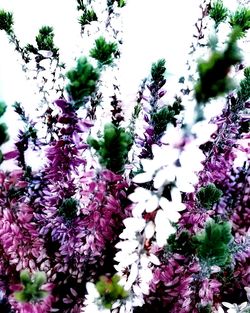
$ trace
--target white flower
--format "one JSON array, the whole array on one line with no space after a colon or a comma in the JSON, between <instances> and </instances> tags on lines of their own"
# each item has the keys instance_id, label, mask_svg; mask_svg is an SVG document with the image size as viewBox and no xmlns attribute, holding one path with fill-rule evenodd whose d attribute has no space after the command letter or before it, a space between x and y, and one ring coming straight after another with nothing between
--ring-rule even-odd
<instances>
[{"instance_id":1,"label":"white flower","mask_svg":"<svg viewBox=\"0 0 250 313\"><path fill-rule=\"evenodd\" d=\"M164 211L160 209L160 210L157 211L155 219L156 239L156 241L159 247L163 247L166 243L166 241L171 234L175 233L176 230L175 229L170 223L168 216Z\"/></svg>"},{"instance_id":2,"label":"white flower","mask_svg":"<svg viewBox=\"0 0 250 313\"><path fill-rule=\"evenodd\" d=\"M180 216L179 210L180 211L185 210L185 204L182 203L181 195L180 191L176 188L172 188L171 193L171 199L172 201L167 200L165 197L161 197L159 203L160 206L166 214L168 218L171 222L176 222L179 220Z\"/></svg>"},{"instance_id":3,"label":"white flower","mask_svg":"<svg viewBox=\"0 0 250 313\"><path fill-rule=\"evenodd\" d=\"M220 305L217 311L216 309L216 313L225 313L225 312L221 306Z\"/></svg>"},{"instance_id":4,"label":"white flower","mask_svg":"<svg viewBox=\"0 0 250 313\"><path fill-rule=\"evenodd\" d=\"M100 302L99 298L100 296L94 284L90 282L87 282L86 285L87 293L86 298L84 302L84 306L81 311L83 313L110 313L110 310L106 309L101 306L99 302Z\"/></svg>"},{"instance_id":5,"label":"white flower","mask_svg":"<svg viewBox=\"0 0 250 313\"><path fill-rule=\"evenodd\" d=\"M123 222L125 226L125 228L119 237L122 239L136 239L136 234L140 232L144 229L146 223L144 219L142 218L132 217L128 217L130 218L126 218Z\"/></svg>"},{"instance_id":6,"label":"white flower","mask_svg":"<svg viewBox=\"0 0 250 313\"><path fill-rule=\"evenodd\" d=\"M133 215L137 217L141 216L141 215L144 211L149 212L153 212L158 206L159 199L158 199L157 195L146 189L139 187L137 188L136 188L134 192L127 197L132 201L132 202L137 203L134 209L133 210Z\"/></svg>"},{"instance_id":7,"label":"white flower","mask_svg":"<svg viewBox=\"0 0 250 313\"><path fill-rule=\"evenodd\" d=\"M248 308L250 309L250 304L249 306L247 302L243 302L242 304L238 305L234 303L235 304L233 304L226 302L222 302L223 306L226 306L224 307L228 308L227 313L241 313L245 312L245 309Z\"/></svg>"},{"instance_id":8,"label":"white flower","mask_svg":"<svg viewBox=\"0 0 250 313\"><path fill-rule=\"evenodd\" d=\"M136 183L142 183L150 181L154 178L154 181L160 179L158 178L163 179L162 185L166 180L170 182L174 180L174 176L172 174L169 178L168 175L168 171L166 170L165 169L164 173L158 173L162 170L164 170L164 167L173 165L176 160L178 159L179 151L179 150L169 146L164 146L152 145L152 151L154 158L152 159L145 159L141 160L141 163L143 167L144 172L137 175L132 179ZM160 186L155 186L156 190L157 189L162 186L161 185L160 183Z\"/></svg>"},{"instance_id":9,"label":"white flower","mask_svg":"<svg viewBox=\"0 0 250 313\"><path fill-rule=\"evenodd\" d=\"M250 287L244 287L245 290L247 294L247 298L250 303Z\"/></svg>"},{"instance_id":10,"label":"white flower","mask_svg":"<svg viewBox=\"0 0 250 313\"><path fill-rule=\"evenodd\" d=\"M145 238L147 239L151 239L153 236L155 232L155 226L153 222L151 221L147 223L145 228L144 230Z\"/></svg>"}]
</instances>

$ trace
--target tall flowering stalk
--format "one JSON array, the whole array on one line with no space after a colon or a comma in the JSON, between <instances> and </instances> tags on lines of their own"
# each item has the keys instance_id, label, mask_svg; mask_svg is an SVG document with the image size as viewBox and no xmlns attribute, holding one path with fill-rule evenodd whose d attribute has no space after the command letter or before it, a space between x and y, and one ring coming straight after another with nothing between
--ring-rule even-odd
<instances>
[{"instance_id":1,"label":"tall flowering stalk","mask_svg":"<svg viewBox=\"0 0 250 313\"><path fill-rule=\"evenodd\" d=\"M122 53L122 32L118 26L126 1L76 0L82 37L86 42L84 53L90 57L79 57L75 67L64 74L64 65L60 64L60 54L53 41L54 33L51 27L43 25L36 38L36 44L22 47L14 32L13 14L0 9L0 30L4 30L25 64L26 75L32 66L36 67L36 79L43 83L39 92L43 99L38 99L39 112L29 116L21 103L16 102L14 109L24 124L15 142L15 148L0 155L0 162L14 161L18 170L0 171L0 311L22 313L66 312L70 313L91 312L134 313L143 312L197 313L206 312L247 312L250 306L250 281L249 268L250 252L249 213L249 123L250 71L242 59L237 43L244 38L249 27L249 10L244 7L230 13L221 0L200 2L201 15L195 25L196 29L190 49L187 72L180 79L173 98L167 101L165 96L169 90L166 75L167 62L163 59L153 63L149 77L143 81L131 117L124 106L119 87L119 59ZM34 170L29 162L28 153L44 153L44 159ZM207 117L207 110L218 104L225 107L213 118ZM221 42L220 26L228 22L229 37ZM0 145L8 139L5 125L0 124ZM243 77L238 87L234 82L233 74ZM5 112L5 105L0 105L0 116ZM209 38L209 28L213 28L213 36ZM53 83L45 78L51 73ZM197 60L202 55L204 59L199 61L196 70Z\"/></svg>"}]
</instances>

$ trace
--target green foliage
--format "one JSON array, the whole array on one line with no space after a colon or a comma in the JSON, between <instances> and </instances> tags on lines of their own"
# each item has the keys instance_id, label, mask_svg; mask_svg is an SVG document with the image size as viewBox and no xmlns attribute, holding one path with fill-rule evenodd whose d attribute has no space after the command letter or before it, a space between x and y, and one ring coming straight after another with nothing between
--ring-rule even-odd
<instances>
[{"instance_id":1,"label":"green foliage","mask_svg":"<svg viewBox=\"0 0 250 313\"><path fill-rule=\"evenodd\" d=\"M99 160L102 165L116 173L120 173L124 171L124 166L127 160L129 150L132 144L132 140L131 135L122 128L120 127L116 127L113 123L109 123L104 126L104 133L103 138L99 140L99 141L91 137L88 138L88 144L97 151L97 153L99 156Z\"/></svg>"},{"instance_id":2,"label":"green foliage","mask_svg":"<svg viewBox=\"0 0 250 313\"><path fill-rule=\"evenodd\" d=\"M90 56L97 60L100 66L109 65L111 65L112 64L114 59L114 55L117 51L117 43L107 42L106 41L104 37L99 37L95 42L95 46L94 48L90 50Z\"/></svg>"},{"instance_id":3,"label":"green foliage","mask_svg":"<svg viewBox=\"0 0 250 313\"><path fill-rule=\"evenodd\" d=\"M152 113L152 120L154 128L155 135L158 136L162 135L162 134L166 129L168 124L171 123L175 126L176 126L176 119L174 116L179 114L183 108L181 104L181 98L176 97L176 99L172 106L166 106Z\"/></svg>"},{"instance_id":4,"label":"green foliage","mask_svg":"<svg viewBox=\"0 0 250 313\"><path fill-rule=\"evenodd\" d=\"M4 102L0 101L0 116L1 118L6 111L7 106L6 105Z\"/></svg>"},{"instance_id":5,"label":"green foliage","mask_svg":"<svg viewBox=\"0 0 250 313\"><path fill-rule=\"evenodd\" d=\"M127 298L128 294L124 289L119 283L120 279L118 275L114 275L111 279L105 276L101 276L99 280L96 284L96 288L100 295L101 302L105 309L111 309L112 305L118 300Z\"/></svg>"},{"instance_id":6,"label":"green foliage","mask_svg":"<svg viewBox=\"0 0 250 313\"><path fill-rule=\"evenodd\" d=\"M80 11L80 10L84 11L86 8L83 0L77 0L77 5L78 3L77 8L77 10Z\"/></svg>"},{"instance_id":7,"label":"green foliage","mask_svg":"<svg viewBox=\"0 0 250 313\"><path fill-rule=\"evenodd\" d=\"M221 190L217 188L214 184L208 184L207 186L200 188L201 189L197 192L196 196L201 206L208 209L211 209L214 204L219 201L222 195L223 194Z\"/></svg>"},{"instance_id":8,"label":"green foliage","mask_svg":"<svg viewBox=\"0 0 250 313\"><path fill-rule=\"evenodd\" d=\"M47 296L48 292L41 290L41 286L46 283L47 280L45 272L38 272L32 275L31 274L28 270L25 270L20 273L20 279L22 286L23 284L23 289L20 291L14 292L14 296L17 301L22 302L39 301L39 300L44 298Z\"/></svg>"},{"instance_id":9,"label":"green foliage","mask_svg":"<svg viewBox=\"0 0 250 313\"><path fill-rule=\"evenodd\" d=\"M209 15L215 22L215 26L216 28L220 25L219 24L223 22L227 19L228 15L228 10L225 6L224 8L223 2L222 0L218 0L214 2L210 10L209 11Z\"/></svg>"},{"instance_id":10,"label":"green foliage","mask_svg":"<svg viewBox=\"0 0 250 313\"><path fill-rule=\"evenodd\" d=\"M179 253L185 255L191 255L194 251L193 244L192 246L191 234L187 231L182 231L181 233L177 235L175 232L175 234L171 234L167 240L166 250L167 250L174 253Z\"/></svg>"},{"instance_id":11,"label":"green foliage","mask_svg":"<svg viewBox=\"0 0 250 313\"><path fill-rule=\"evenodd\" d=\"M250 9L243 7L244 8L239 8L235 13L231 15L229 23L234 28L239 28L240 30L239 34L238 32L238 37L240 38L245 36L247 31L250 29Z\"/></svg>"},{"instance_id":12,"label":"green foliage","mask_svg":"<svg viewBox=\"0 0 250 313\"><path fill-rule=\"evenodd\" d=\"M229 243L232 241L233 237L231 233L231 227L230 223L226 222L220 222L216 223L214 220L210 220L205 226L205 230L198 234L193 237L193 243L196 248L197 254L201 261L205 261L210 266L216 265L219 266L224 266L230 263L231 257L229 246Z\"/></svg>"},{"instance_id":13,"label":"green foliage","mask_svg":"<svg viewBox=\"0 0 250 313\"><path fill-rule=\"evenodd\" d=\"M8 34L12 33L13 29L12 29L14 22L13 18L13 14L10 12L4 11L6 10L1 9L0 12L0 30L4 30Z\"/></svg>"},{"instance_id":14,"label":"green foliage","mask_svg":"<svg viewBox=\"0 0 250 313\"><path fill-rule=\"evenodd\" d=\"M240 87L237 93L238 99L239 104L243 104L244 103L248 100L249 100L250 96L250 67L244 69L244 78L240 83Z\"/></svg>"},{"instance_id":15,"label":"green foliage","mask_svg":"<svg viewBox=\"0 0 250 313\"><path fill-rule=\"evenodd\" d=\"M67 91L75 102L76 108L79 108L83 103L83 98L91 95L96 89L97 82L100 76L99 71L92 66L84 56L78 59L76 68L71 69L66 75L70 82L66 87Z\"/></svg>"},{"instance_id":16,"label":"green foliage","mask_svg":"<svg viewBox=\"0 0 250 313\"><path fill-rule=\"evenodd\" d=\"M7 133L7 125L4 123L0 123L0 145L1 145L6 142L9 138L8 134ZM6 110L6 106L5 103L0 101L0 117L2 117ZM1 150L0 151L0 165L3 160L3 158Z\"/></svg>"},{"instance_id":17,"label":"green foliage","mask_svg":"<svg viewBox=\"0 0 250 313\"><path fill-rule=\"evenodd\" d=\"M118 7L121 8L125 6L126 5L126 1L124 0L107 0L107 4L109 8L110 7L114 5L114 3L117 3Z\"/></svg>"},{"instance_id":18,"label":"green foliage","mask_svg":"<svg viewBox=\"0 0 250 313\"><path fill-rule=\"evenodd\" d=\"M161 59L156 62L152 64L151 71L152 84L150 86L150 90L154 92L157 92L162 88L166 81L165 76L166 70L165 63L166 63L165 59Z\"/></svg>"},{"instance_id":19,"label":"green foliage","mask_svg":"<svg viewBox=\"0 0 250 313\"><path fill-rule=\"evenodd\" d=\"M95 12L91 9L91 10L86 9L79 19L79 22L82 28L84 28L84 26L89 24L94 21L97 21L97 16Z\"/></svg>"},{"instance_id":20,"label":"green foliage","mask_svg":"<svg viewBox=\"0 0 250 313\"><path fill-rule=\"evenodd\" d=\"M55 48L54 43L54 34L53 27L48 26L44 26L42 27L41 27L37 36L36 37L36 41L38 49L39 50L47 50L51 51L56 55L58 52L58 48Z\"/></svg>"},{"instance_id":21,"label":"green foliage","mask_svg":"<svg viewBox=\"0 0 250 313\"><path fill-rule=\"evenodd\" d=\"M25 49L26 52L36 54L38 51L38 49L31 44L27 44L24 49Z\"/></svg>"},{"instance_id":22,"label":"green foliage","mask_svg":"<svg viewBox=\"0 0 250 313\"><path fill-rule=\"evenodd\" d=\"M74 219L77 215L77 211L78 203L76 199L70 198L68 198L63 200L61 205L59 208L59 214L68 220L70 220Z\"/></svg>"},{"instance_id":23,"label":"green foliage","mask_svg":"<svg viewBox=\"0 0 250 313\"><path fill-rule=\"evenodd\" d=\"M167 125L171 122L175 114L174 111L169 108L170 107L165 106L155 113L152 114L152 118L154 129L155 135L158 136L163 133L166 129Z\"/></svg>"},{"instance_id":24,"label":"green foliage","mask_svg":"<svg viewBox=\"0 0 250 313\"><path fill-rule=\"evenodd\" d=\"M199 62L198 67L199 79L195 86L195 96L198 103L205 103L211 98L219 96L231 90L234 86L233 81L228 76L231 66L236 64L241 61L241 55L237 46L236 43L238 37L239 31L238 29L235 29L231 35L226 48L224 52L217 51L213 51L208 61L203 61Z\"/></svg>"},{"instance_id":25,"label":"green foliage","mask_svg":"<svg viewBox=\"0 0 250 313\"><path fill-rule=\"evenodd\" d=\"M6 142L9 138L8 134L7 133L7 125L5 123L1 123L0 126L0 145L1 145Z\"/></svg>"}]
</instances>

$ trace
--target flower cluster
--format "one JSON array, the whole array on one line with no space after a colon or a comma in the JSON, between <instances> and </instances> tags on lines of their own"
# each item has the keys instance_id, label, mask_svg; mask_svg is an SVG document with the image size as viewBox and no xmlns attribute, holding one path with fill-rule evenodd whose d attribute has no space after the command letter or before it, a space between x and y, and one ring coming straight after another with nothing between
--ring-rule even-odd
<instances>
[{"instance_id":1,"label":"flower cluster","mask_svg":"<svg viewBox=\"0 0 250 313\"><path fill-rule=\"evenodd\" d=\"M201 16L195 24L196 29L190 49L187 72L176 83L176 90L171 97L166 76L167 63L163 58L152 64L150 75L142 83L133 107L125 109L119 87L118 75L122 41L119 24L126 1L77 0L81 36L86 42L84 53L90 57L79 57L75 67L65 73L66 65L61 64L61 53L54 43L54 29L43 25L36 38L36 45L22 46L15 33L13 14L0 9L0 30L4 30L20 56L27 78L35 74L34 79L39 86L37 109L28 112L23 103L15 102L14 109L23 124L16 139L9 140L13 148L0 150L0 163L6 167L0 173L0 312L35 313L59 312L66 313L94 312L131 313L164 312L177 313L228 312L250 312L250 237L249 122L250 70L245 64L237 44L243 42L249 27L250 10L244 7L230 13L221 0L200 2ZM5 124L0 123L0 145L5 144L8 138ZM227 24L228 38L221 42L221 27ZM215 114L206 114L216 105L223 107ZM0 102L0 117L5 111L5 105Z\"/></svg>"}]
</instances>

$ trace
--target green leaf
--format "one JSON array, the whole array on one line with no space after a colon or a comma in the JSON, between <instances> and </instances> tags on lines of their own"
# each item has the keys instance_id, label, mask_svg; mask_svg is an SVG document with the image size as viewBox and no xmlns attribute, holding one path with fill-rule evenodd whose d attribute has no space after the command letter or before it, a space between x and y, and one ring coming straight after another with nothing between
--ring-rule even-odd
<instances>
[{"instance_id":1,"label":"green leaf","mask_svg":"<svg viewBox=\"0 0 250 313\"><path fill-rule=\"evenodd\" d=\"M41 299L45 298L48 294L49 293L40 289L42 285L46 283L47 280L45 272L37 272L32 275L31 274L28 270L25 270L20 273L20 280L23 286L23 290L16 292L14 292L14 296L17 301L23 302L38 301Z\"/></svg>"},{"instance_id":2,"label":"green leaf","mask_svg":"<svg viewBox=\"0 0 250 313\"><path fill-rule=\"evenodd\" d=\"M100 295L100 299L102 304L104 308L111 309L112 305L118 300L127 298L128 294L124 289L123 286L119 285L120 278L118 275L114 275L111 279L105 276L101 276L99 280L96 284L96 288Z\"/></svg>"},{"instance_id":3,"label":"green leaf","mask_svg":"<svg viewBox=\"0 0 250 313\"><path fill-rule=\"evenodd\" d=\"M58 47L57 49L54 45L54 32L53 27L47 26L42 26L39 31L38 35L36 37L36 41L38 49L39 50L47 50L53 52L54 56L57 56L58 54ZM28 48L32 49L31 45L29 45ZM27 46L26 47L27 49Z\"/></svg>"},{"instance_id":4,"label":"green leaf","mask_svg":"<svg viewBox=\"0 0 250 313\"><path fill-rule=\"evenodd\" d=\"M101 66L106 65L111 65L113 62L115 53L117 52L117 44L115 43L110 42L106 42L105 38L101 36L95 42L95 46L94 48L90 50L90 56L97 60Z\"/></svg>"},{"instance_id":5,"label":"green leaf","mask_svg":"<svg viewBox=\"0 0 250 313\"><path fill-rule=\"evenodd\" d=\"M187 231L183 230L180 234L171 234L167 240L167 244L165 247L166 250L175 253L179 253L187 256L192 254L193 252L194 254L194 250L191 239L191 234Z\"/></svg>"},{"instance_id":6,"label":"green leaf","mask_svg":"<svg viewBox=\"0 0 250 313\"><path fill-rule=\"evenodd\" d=\"M207 102L210 98L214 98L218 96L222 95L227 92L234 88L234 84L233 80L228 77L228 74L232 65L234 65L241 61L242 57L241 56L240 51L236 44L238 38L239 30L235 28L233 32L232 32L226 48L223 52L217 51L213 51L211 56L208 61L200 61L198 64L198 68L199 78L195 86L195 96L198 103L203 103Z\"/></svg>"},{"instance_id":7,"label":"green leaf","mask_svg":"<svg viewBox=\"0 0 250 313\"><path fill-rule=\"evenodd\" d=\"M27 298L26 294L22 291L17 291L19 292L14 292L14 296L17 301L22 302L27 302Z\"/></svg>"},{"instance_id":8,"label":"green leaf","mask_svg":"<svg viewBox=\"0 0 250 313\"><path fill-rule=\"evenodd\" d=\"M44 272L38 272L34 274L34 285L38 288L39 288L44 284L45 284L47 279L46 277L46 273Z\"/></svg>"},{"instance_id":9,"label":"green leaf","mask_svg":"<svg viewBox=\"0 0 250 313\"><path fill-rule=\"evenodd\" d=\"M94 21L98 21L96 13L92 10L84 10L84 12L79 19L79 22L82 28L84 28L84 26L89 24Z\"/></svg>"},{"instance_id":10,"label":"green leaf","mask_svg":"<svg viewBox=\"0 0 250 313\"><path fill-rule=\"evenodd\" d=\"M109 123L104 126L104 132L103 137L98 141L94 140L91 136L88 142L92 148L94 148L99 156L99 160L100 164L116 173L120 173L124 171L124 166L127 160L129 150L132 144L132 139L131 134L127 132L122 128L118 127L111 123Z\"/></svg>"},{"instance_id":11,"label":"green leaf","mask_svg":"<svg viewBox=\"0 0 250 313\"><path fill-rule=\"evenodd\" d=\"M150 85L150 89L157 92L159 90L162 88L166 81L165 76L166 70L165 63L166 63L165 59L161 59L156 62L152 64L151 70L152 84Z\"/></svg>"},{"instance_id":12,"label":"green leaf","mask_svg":"<svg viewBox=\"0 0 250 313\"><path fill-rule=\"evenodd\" d=\"M1 101L0 102L0 116L1 118L6 111L7 107L5 103Z\"/></svg>"},{"instance_id":13,"label":"green leaf","mask_svg":"<svg viewBox=\"0 0 250 313\"><path fill-rule=\"evenodd\" d=\"M213 220L211 220L205 225L205 230L199 233L192 238L192 242L196 248L197 254L200 259L208 263L209 266L217 265L218 266L224 266L228 264L231 259L231 255L229 247L229 243L232 241L233 237L231 233L231 224L227 222L221 222L217 223Z\"/></svg>"},{"instance_id":14,"label":"green leaf","mask_svg":"<svg viewBox=\"0 0 250 313\"><path fill-rule=\"evenodd\" d=\"M113 6L115 2L116 4L117 2L118 7L122 8L123 7L126 5L126 0L107 0L107 4L109 8Z\"/></svg>"},{"instance_id":15,"label":"green leaf","mask_svg":"<svg viewBox=\"0 0 250 313\"><path fill-rule=\"evenodd\" d=\"M1 123L3 124L0 124L0 145L8 141L9 137L7 133L7 125L5 123Z\"/></svg>"},{"instance_id":16,"label":"green leaf","mask_svg":"<svg viewBox=\"0 0 250 313\"><path fill-rule=\"evenodd\" d=\"M214 204L219 201L222 195L223 194L221 190L217 188L214 184L208 184L208 185L199 189L196 196L201 206L205 207L203 208L211 209Z\"/></svg>"},{"instance_id":17,"label":"green leaf","mask_svg":"<svg viewBox=\"0 0 250 313\"><path fill-rule=\"evenodd\" d=\"M24 285L28 285L26 284L31 283L31 276L29 271L27 270L23 270L22 272L21 270L20 277L21 283Z\"/></svg>"},{"instance_id":18,"label":"green leaf","mask_svg":"<svg viewBox=\"0 0 250 313\"><path fill-rule=\"evenodd\" d=\"M91 95L96 89L97 82L100 76L99 70L95 69L88 61L86 57L82 57L78 59L76 68L74 68L68 72L66 75L70 82L66 87L67 92L69 93L72 98L76 103L75 104L76 108L79 108L83 103L83 99Z\"/></svg>"},{"instance_id":19,"label":"green leaf","mask_svg":"<svg viewBox=\"0 0 250 313\"><path fill-rule=\"evenodd\" d=\"M0 30L2 30L6 31L7 34L11 34L13 31L12 27L13 27L14 24L13 15L11 12L8 12L2 9L1 11L0 9Z\"/></svg>"},{"instance_id":20,"label":"green leaf","mask_svg":"<svg viewBox=\"0 0 250 313\"><path fill-rule=\"evenodd\" d=\"M155 135L158 136L162 134L166 129L167 125L173 121L173 118L175 114L175 112L167 107L163 107L158 111L157 112L152 114L152 118L154 129Z\"/></svg>"},{"instance_id":21,"label":"green leaf","mask_svg":"<svg viewBox=\"0 0 250 313\"><path fill-rule=\"evenodd\" d=\"M216 28L220 25L219 24L223 22L227 19L228 15L228 10L225 6L224 8L223 2L222 0L218 0L214 2L210 10L209 11L209 15L215 22L215 26Z\"/></svg>"},{"instance_id":22,"label":"green leaf","mask_svg":"<svg viewBox=\"0 0 250 313\"><path fill-rule=\"evenodd\" d=\"M243 104L248 100L250 99L250 67L244 69L244 79L240 82L240 86L237 93L238 99L238 104Z\"/></svg>"},{"instance_id":23,"label":"green leaf","mask_svg":"<svg viewBox=\"0 0 250 313\"><path fill-rule=\"evenodd\" d=\"M250 9L243 7L244 8L239 8L235 13L231 15L229 23L232 27L233 28L237 28L237 26L240 30L239 35L238 33L238 38L244 37L246 34L246 33L250 28Z\"/></svg>"}]
</instances>

